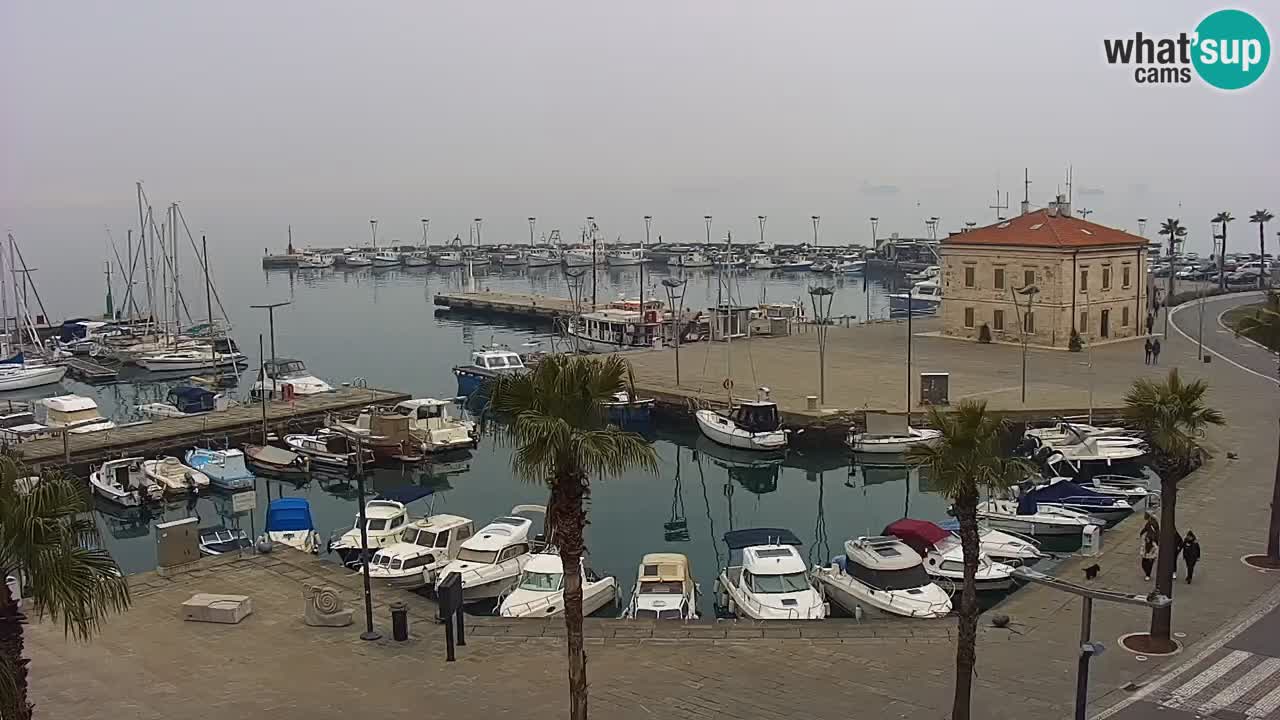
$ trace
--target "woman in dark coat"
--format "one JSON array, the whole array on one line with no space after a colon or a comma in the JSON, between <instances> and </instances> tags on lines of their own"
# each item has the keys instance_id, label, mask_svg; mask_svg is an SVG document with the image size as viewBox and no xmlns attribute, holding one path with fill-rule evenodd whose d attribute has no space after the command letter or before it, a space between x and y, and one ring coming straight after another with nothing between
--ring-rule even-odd
<instances>
[{"instance_id":1,"label":"woman in dark coat","mask_svg":"<svg viewBox=\"0 0 1280 720\"><path fill-rule=\"evenodd\" d=\"M1182 544L1182 554L1186 567L1186 583L1191 584L1194 573L1194 569L1200 558L1201 554L1201 548L1197 538L1193 531L1188 531Z\"/></svg>"}]
</instances>

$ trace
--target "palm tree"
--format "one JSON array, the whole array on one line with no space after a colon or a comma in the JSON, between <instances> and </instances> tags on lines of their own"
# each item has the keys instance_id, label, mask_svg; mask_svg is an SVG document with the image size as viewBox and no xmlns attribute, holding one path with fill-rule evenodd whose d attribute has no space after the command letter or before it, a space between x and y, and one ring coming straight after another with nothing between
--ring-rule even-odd
<instances>
[{"instance_id":1,"label":"palm tree","mask_svg":"<svg viewBox=\"0 0 1280 720\"><path fill-rule=\"evenodd\" d=\"M1138 378L1125 396L1123 415L1128 424L1145 435L1154 450L1154 460L1161 479L1161 514L1156 585L1158 592L1172 598L1173 575L1176 569L1176 510L1178 482L1200 463L1203 452L1200 442L1209 426L1225 424L1224 414L1205 403L1209 385L1203 380L1184 382L1176 369L1172 369L1164 380L1156 381L1146 378ZM1171 651L1174 646L1171 639L1172 610L1170 606L1153 610L1148 639L1152 644L1148 649L1153 652Z\"/></svg>"},{"instance_id":2,"label":"palm tree","mask_svg":"<svg viewBox=\"0 0 1280 720\"><path fill-rule=\"evenodd\" d=\"M1265 249L1265 224L1275 218L1268 209L1261 209L1256 211L1250 217L1250 222L1258 224L1259 230L1259 258L1261 263L1259 279L1259 287L1264 289L1267 285L1267 263Z\"/></svg>"},{"instance_id":3,"label":"palm tree","mask_svg":"<svg viewBox=\"0 0 1280 720\"><path fill-rule=\"evenodd\" d=\"M21 581L26 586L30 604L55 621L61 618L65 633L86 641L98 631L107 614L126 610L130 601L129 587L113 558L101 545L86 489L73 478L47 474L34 483L12 458L0 455L0 571ZM0 718L30 719L33 706L27 701L28 661L23 658L23 610L7 583L0 584Z\"/></svg>"},{"instance_id":4,"label":"palm tree","mask_svg":"<svg viewBox=\"0 0 1280 720\"><path fill-rule=\"evenodd\" d=\"M1177 250L1177 244L1181 242L1187 233L1186 229L1177 218L1169 218L1161 224L1159 235L1168 235L1168 253L1170 260L1170 264L1165 302L1165 322L1164 335L1167 339L1169 333L1169 304L1172 300L1174 288L1175 265L1174 260Z\"/></svg>"},{"instance_id":5,"label":"palm tree","mask_svg":"<svg viewBox=\"0 0 1280 720\"><path fill-rule=\"evenodd\" d=\"M529 374L500 377L491 388L491 409L508 420L502 433L517 448L512 460L513 471L524 480L547 485L550 493L546 531L558 549L564 572L565 620L567 635L571 719L584 720L587 716L587 685L583 630L581 567L584 553L584 531L587 521L585 502L589 499L591 478L614 477L634 467L657 471L656 452L641 436L608 425L603 404L628 388L629 364L614 355L603 358L562 355L552 355L542 360Z\"/></svg>"},{"instance_id":6,"label":"palm tree","mask_svg":"<svg viewBox=\"0 0 1280 720\"><path fill-rule=\"evenodd\" d=\"M939 442L932 446L919 446L909 449L906 458L909 464L927 471L935 485L953 502L964 557L964 576L959 609L959 629L952 720L969 720L973 676L976 663L976 637L978 610L975 578L979 561L979 546L977 511L980 491L997 492L1007 489L1026 477L1032 468L1025 461L1008 459L1000 444L1005 422L995 414L987 412L985 401L964 400L952 413L942 413L935 407L929 408L928 423L943 433Z\"/></svg>"},{"instance_id":7,"label":"palm tree","mask_svg":"<svg viewBox=\"0 0 1280 720\"><path fill-rule=\"evenodd\" d=\"M1221 233L1220 237L1222 242L1219 251L1218 259L1219 271L1219 285L1221 289L1225 289L1225 259L1227 240L1227 224L1235 219L1229 211L1222 211L1213 218L1212 222L1221 223Z\"/></svg>"}]
</instances>

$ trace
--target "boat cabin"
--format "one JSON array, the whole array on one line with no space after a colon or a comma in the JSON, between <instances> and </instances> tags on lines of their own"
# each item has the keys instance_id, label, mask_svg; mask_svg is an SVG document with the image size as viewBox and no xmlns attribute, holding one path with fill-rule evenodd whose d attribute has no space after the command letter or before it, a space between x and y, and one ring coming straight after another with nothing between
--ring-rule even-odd
<instances>
[{"instance_id":1,"label":"boat cabin","mask_svg":"<svg viewBox=\"0 0 1280 720\"><path fill-rule=\"evenodd\" d=\"M621 347L653 347L661 344L662 328L658 312L654 310L643 312L608 308L595 312L582 315L577 325L576 332L589 340Z\"/></svg>"},{"instance_id":2,"label":"boat cabin","mask_svg":"<svg viewBox=\"0 0 1280 720\"><path fill-rule=\"evenodd\" d=\"M742 401L731 409L730 418L738 427L753 433L776 431L781 425L776 403L771 401L756 400L754 401Z\"/></svg>"},{"instance_id":3,"label":"boat cabin","mask_svg":"<svg viewBox=\"0 0 1280 720\"><path fill-rule=\"evenodd\" d=\"M473 353L473 367L492 372L510 372L526 369L523 360L518 353L508 350L484 350Z\"/></svg>"},{"instance_id":4,"label":"boat cabin","mask_svg":"<svg viewBox=\"0 0 1280 720\"><path fill-rule=\"evenodd\" d=\"M529 553L534 549L528 537L533 523L529 518L513 516L498 517L460 545L456 560L480 564L498 564Z\"/></svg>"},{"instance_id":5,"label":"boat cabin","mask_svg":"<svg viewBox=\"0 0 1280 720\"><path fill-rule=\"evenodd\" d=\"M433 429L439 427L446 421L451 419L448 408L452 401L430 398L422 398L403 401L394 406L394 412L411 418L411 427L415 429Z\"/></svg>"},{"instance_id":6,"label":"boat cabin","mask_svg":"<svg viewBox=\"0 0 1280 720\"><path fill-rule=\"evenodd\" d=\"M472 520L460 516L445 514L440 514L416 521L408 526L402 534L401 543L439 551L444 551L451 557L456 554L455 550L464 541L471 537L473 533Z\"/></svg>"},{"instance_id":7,"label":"boat cabin","mask_svg":"<svg viewBox=\"0 0 1280 720\"><path fill-rule=\"evenodd\" d=\"M754 590L758 592L792 592L806 589L808 585L806 572L807 565L796 549L803 543L791 531L779 528L753 528L726 532L724 539L729 549L729 558L726 573L730 581L736 585L753 590L757 586L774 585L773 581L756 582L757 576L800 575L799 581L794 590Z\"/></svg>"},{"instance_id":8,"label":"boat cabin","mask_svg":"<svg viewBox=\"0 0 1280 720\"><path fill-rule=\"evenodd\" d=\"M922 587L932 582L924 568L921 556L905 543L896 537L882 536L872 536L846 541L844 567L846 573L863 584L879 590L905 590Z\"/></svg>"},{"instance_id":9,"label":"boat cabin","mask_svg":"<svg viewBox=\"0 0 1280 720\"><path fill-rule=\"evenodd\" d=\"M666 553L649 553L642 558L635 593L634 619L683 619L689 617L694 609L689 606L693 598L695 586L688 558L684 554Z\"/></svg>"},{"instance_id":10,"label":"boat cabin","mask_svg":"<svg viewBox=\"0 0 1280 720\"><path fill-rule=\"evenodd\" d=\"M371 534L386 535L402 529L408 521L408 514L405 505L397 501L383 500L371 500L365 505L366 531ZM359 516L357 513L356 524L357 529L359 522Z\"/></svg>"},{"instance_id":11,"label":"boat cabin","mask_svg":"<svg viewBox=\"0 0 1280 720\"><path fill-rule=\"evenodd\" d=\"M643 308L640 299L621 298L608 305L608 308L613 309L635 312L646 312L646 322L656 322L660 319L664 304L662 301L652 298L643 303Z\"/></svg>"},{"instance_id":12,"label":"boat cabin","mask_svg":"<svg viewBox=\"0 0 1280 720\"><path fill-rule=\"evenodd\" d=\"M756 307L722 304L712 309L711 318L711 339L716 340L726 340L732 338L740 338L749 336L749 325L752 313L756 311Z\"/></svg>"},{"instance_id":13,"label":"boat cabin","mask_svg":"<svg viewBox=\"0 0 1280 720\"><path fill-rule=\"evenodd\" d=\"M52 427L63 427L77 429L98 429L93 427L98 424L110 422L104 419L99 412L97 403L92 398L71 394L46 398L43 402L47 410L46 424Z\"/></svg>"},{"instance_id":14,"label":"boat cabin","mask_svg":"<svg viewBox=\"0 0 1280 720\"><path fill-rule=\"evenodd\" d=\"M263 368L268 378L272 378L285 379L293 377L306 376L310 374L302 360L279 358L273 361L269 360L263 363Z\"/></svg>"}]
</instances>

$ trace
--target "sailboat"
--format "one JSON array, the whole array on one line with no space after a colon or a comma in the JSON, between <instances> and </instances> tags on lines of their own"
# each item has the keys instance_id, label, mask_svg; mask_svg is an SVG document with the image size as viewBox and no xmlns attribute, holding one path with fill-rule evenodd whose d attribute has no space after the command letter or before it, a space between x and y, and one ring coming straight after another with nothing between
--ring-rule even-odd
<instances>
[{"instance_id":1,"label":"sailboat","mask_svg":"<svg viewBox=\"0 0 1280 720\"><path fill-rule=\"evenodd\" d=\"M14 355L0 361L0 391L25 389L58 383L65 375L67 367L39 358L30 358L25 350L19 349ZM9 246L9 275L14 284L15 322L19 337L27 337L31 346L37 352L43 351L37 331L24 300L17 292L17 264L21 254L11 232L8 236ZM0 358L10 353L7 341L8 306L3 273L4 254L0 251L0 302L3 306L0 321L4 323L5 340L0 343ZM27 273L24 260L22 272Z\"/></svg>"}]
</instances>

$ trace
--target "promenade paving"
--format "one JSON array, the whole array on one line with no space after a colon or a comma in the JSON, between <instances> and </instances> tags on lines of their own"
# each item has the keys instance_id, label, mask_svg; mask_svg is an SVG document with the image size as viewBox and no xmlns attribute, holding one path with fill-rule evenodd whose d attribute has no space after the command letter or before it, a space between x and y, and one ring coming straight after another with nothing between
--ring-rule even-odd
<instances>
[{"instance_id":1,"label":"promenade paving","mask_svg":"<svg viewBox=\"0 0 1280 720\"><path fill-rule=\"evenodd\" d=\"M134 609L107 622L102 635L87 645L68 641L56 625L35 622L28 630L33 697L44 717L117 718L337 717L489 716L507 712L534 719L565 716L564 641L557 622L476 621L457 663L445 664L439 629L427 625L433 609L428 601L410 598L416 636L407 644L359 641L360 624L340 629L308 629L301 623L302 583L325 582L340 586L349 602L357 601L356 577L308 558L293 560L280 554L201 567L176 577L138 576ZM954 671L954 626L950 622L857 624L853 621L771 625L720 623L663 626L590 620L587 628L593 713L608 718L749 718L808 717L945 718L949 713ZM1214 333L1210 348L1241 365L1199 362L1196 345L1174 332L1157 367L1144 366L1134 345L1108 346L1095 351L1095 380L1115 395L1136 376L1157 377L1172 366L1212 380L1211 402L1225 410L1230 424L1206 438L1215 455L1180 491L1180 530L1195 529L1205 549L1195 584L1175 587L1174 626L1188 650L1169 659L1138 658L1116 645L1119 635L1146 629L1149 614L1135 608L1096 604L1093 636L1110 648L1092 664L1092 708L1101 713L1135 696L1125 685L1153 686L1159 677L1201 652L1201 644L1280 586L1280 574L1259 572L1237 560L1263 545L1276 455L1277 387L1266 374L1268 358L1236 354L1232 338ZM1069 718L1073 704L1079 609L1077 598L1032 585L1016 593L997 610L1012 617L1011 629L981 628L974 702L977 718ZM1100 564L1099 587L1146 593L1149 589L1138 569L1137 521L1128 520L1106 534L1101 558L1067 560L1056 572L1080 580L1084 564ZM183 623L177 605L195 591L252 594L256 613L238 626ZM1044 352L1043 367L1068 368L1080 355ZM379 590L378 625L389 633L385 603L398 596ZM1195 317L1181 309L1173 317L1180 328L1195 327ZM1270 646L1225 647L1262 657ZM1205 305L1213 314L1240 300L1227 299ZM939 339L947 346L1006 352ZM1168 708L1159 717L1176 718L1185 710ZM1245 673L1267 661L1250 658ZM1204 657L1211 668L1222 656Z\"/></svg>"}]
</instances>

